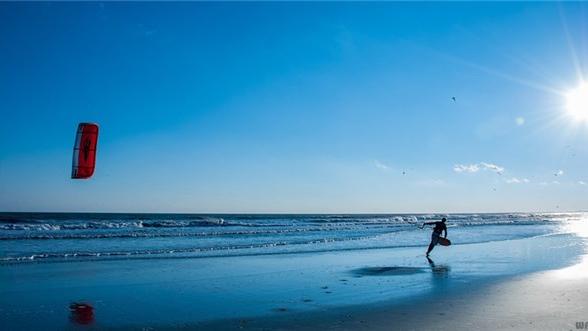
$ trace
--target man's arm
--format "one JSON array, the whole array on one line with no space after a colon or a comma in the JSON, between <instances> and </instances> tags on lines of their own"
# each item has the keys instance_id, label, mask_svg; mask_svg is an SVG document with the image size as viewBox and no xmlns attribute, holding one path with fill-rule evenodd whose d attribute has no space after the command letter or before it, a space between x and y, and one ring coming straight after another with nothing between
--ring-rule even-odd
<instances>
[{"instance_id":1,"label":"man's arm","mask_svg":"<svg viewBox=\"0 0 588 331\"><path fill-rule=\"evenodd\" d=\"M425 225L431 225L436 223L434 222L426 222L422 223L419 227L421 229L423 229Z\"/></svg>"},{"instance_id":2,"label":"man's arm","mask_svg":"<svg viewBox=\"0 0 588 331\"><path fill-rule=\"evenodd\" d=\"M447 236L447 227L445 227L443 231L444 231L444 238L448 237Z\"/></svg>"}]
</instances>

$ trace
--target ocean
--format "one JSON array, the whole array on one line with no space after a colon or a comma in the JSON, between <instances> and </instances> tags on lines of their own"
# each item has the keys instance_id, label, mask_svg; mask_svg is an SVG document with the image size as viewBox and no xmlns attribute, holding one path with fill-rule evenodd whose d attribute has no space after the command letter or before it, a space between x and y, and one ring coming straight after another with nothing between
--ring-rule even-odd
<instances>
[{"instance_id":1,"label":"ocean","mask_svg":"<svg viewBox=\"0 0 588 331\"><path fill-rule=\"evenodd\" d=\"M112 259L231 256L337 251L346 250L427 246L430 236L431 228L419 229L420 224L447 217L448 236L455 245L517 239L547 235L564 231L566 224L586 218L586 213L512 213L490 214L415 214L307 215L281 214L277 215L231 214L137 214L71 213L0 213L0 263L52 262Z\"/></svg>"}]
</instances>

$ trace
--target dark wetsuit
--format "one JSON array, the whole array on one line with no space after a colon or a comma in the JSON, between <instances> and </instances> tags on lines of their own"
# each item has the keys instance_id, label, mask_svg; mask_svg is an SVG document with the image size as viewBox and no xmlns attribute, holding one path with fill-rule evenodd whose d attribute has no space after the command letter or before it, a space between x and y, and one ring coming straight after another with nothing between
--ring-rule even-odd
<instances>
[{"instance_id":1,"label":"dark wetsuit","mask_svg":"<svg viewBox=\"0 0 588 331\"><path fill-rule=\"evenodd\" d=\"M438 243L440 235L441 235L443 231L447 231L447 228L444 222L435 222L435 226L433 230L431 243L435 245Z\"/></svg>"},{"instance_id":2,"label":"dark wetsuit","mask_svg":"<svg viewBox=\"0 0 588 331\"><path fill-rule=\"evenodd\" d=\"M427 251L427 255L432 251L433 247L437 245L439 241L439 238L444 230L446 235L447 233L447 228L445 222L439 221L441 222L434 222L435 226L432 233L431 242ZM428 223L426 224L430 224L432 223Z\"/></svg>"}]
</instances>

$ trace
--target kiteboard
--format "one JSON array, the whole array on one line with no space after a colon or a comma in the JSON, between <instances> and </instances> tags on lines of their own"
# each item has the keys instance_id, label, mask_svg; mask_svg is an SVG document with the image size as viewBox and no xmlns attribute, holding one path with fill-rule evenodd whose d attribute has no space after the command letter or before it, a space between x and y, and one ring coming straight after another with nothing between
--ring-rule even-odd
<instances>
[{"instance_id":1,"label":"kiteboard","mask_svg":"<svg viewBox=\"0 0 588 331\"><path fill-rule=\"evenodd\" d=\"M448 239L441 237L440 236L438 243L440 245L445 246L449 246L451 245L451 241Z\"/></svg>"}]
</instances>

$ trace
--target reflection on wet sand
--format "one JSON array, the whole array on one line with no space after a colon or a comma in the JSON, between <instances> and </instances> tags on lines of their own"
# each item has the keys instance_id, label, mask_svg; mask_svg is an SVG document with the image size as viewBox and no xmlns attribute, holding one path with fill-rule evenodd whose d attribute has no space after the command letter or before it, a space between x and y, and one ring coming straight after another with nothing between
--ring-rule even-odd
<instances>
[{"instance_id":1,"label":"reflection on wet sand","mask_svg":"<svg viewBox=\"0 0 588 331\"><path fill-rule=\"evenodd\" d=\"M357 276L398 276L425 273L430 268L422 267L394 266L385 266L381 267L365 267L352 270L351 273ZM430 267L431 272L434 278L448 278L448 275L451 270L450 266L445 264L436 264L430 257L426 257Z\"/></svg>"},{"instance_id":2,"label":"reflection on wet sand","mask_svg":"<svg viewBox=\"0 0 588 331\"><path fill-rule=\"evenodd\" d=\"M390 267L371 267L357 268L351 272L357 276L389 276L408 275L422 273L426 272L425 268L413 267L392 266Z\"/></svg>"},{"instance_id":3,"label":"reflection on wet sand","mask_svg":"<svg viewBox=\"0 0 588 331\"><path fill-rule=\"evenodd\" d=\"M432 274L434 278L448 278L451 269L449 265L441 264L435 264L435 263L430 257L426 257L431 268Z\"/></svg>"}]
</instances>

